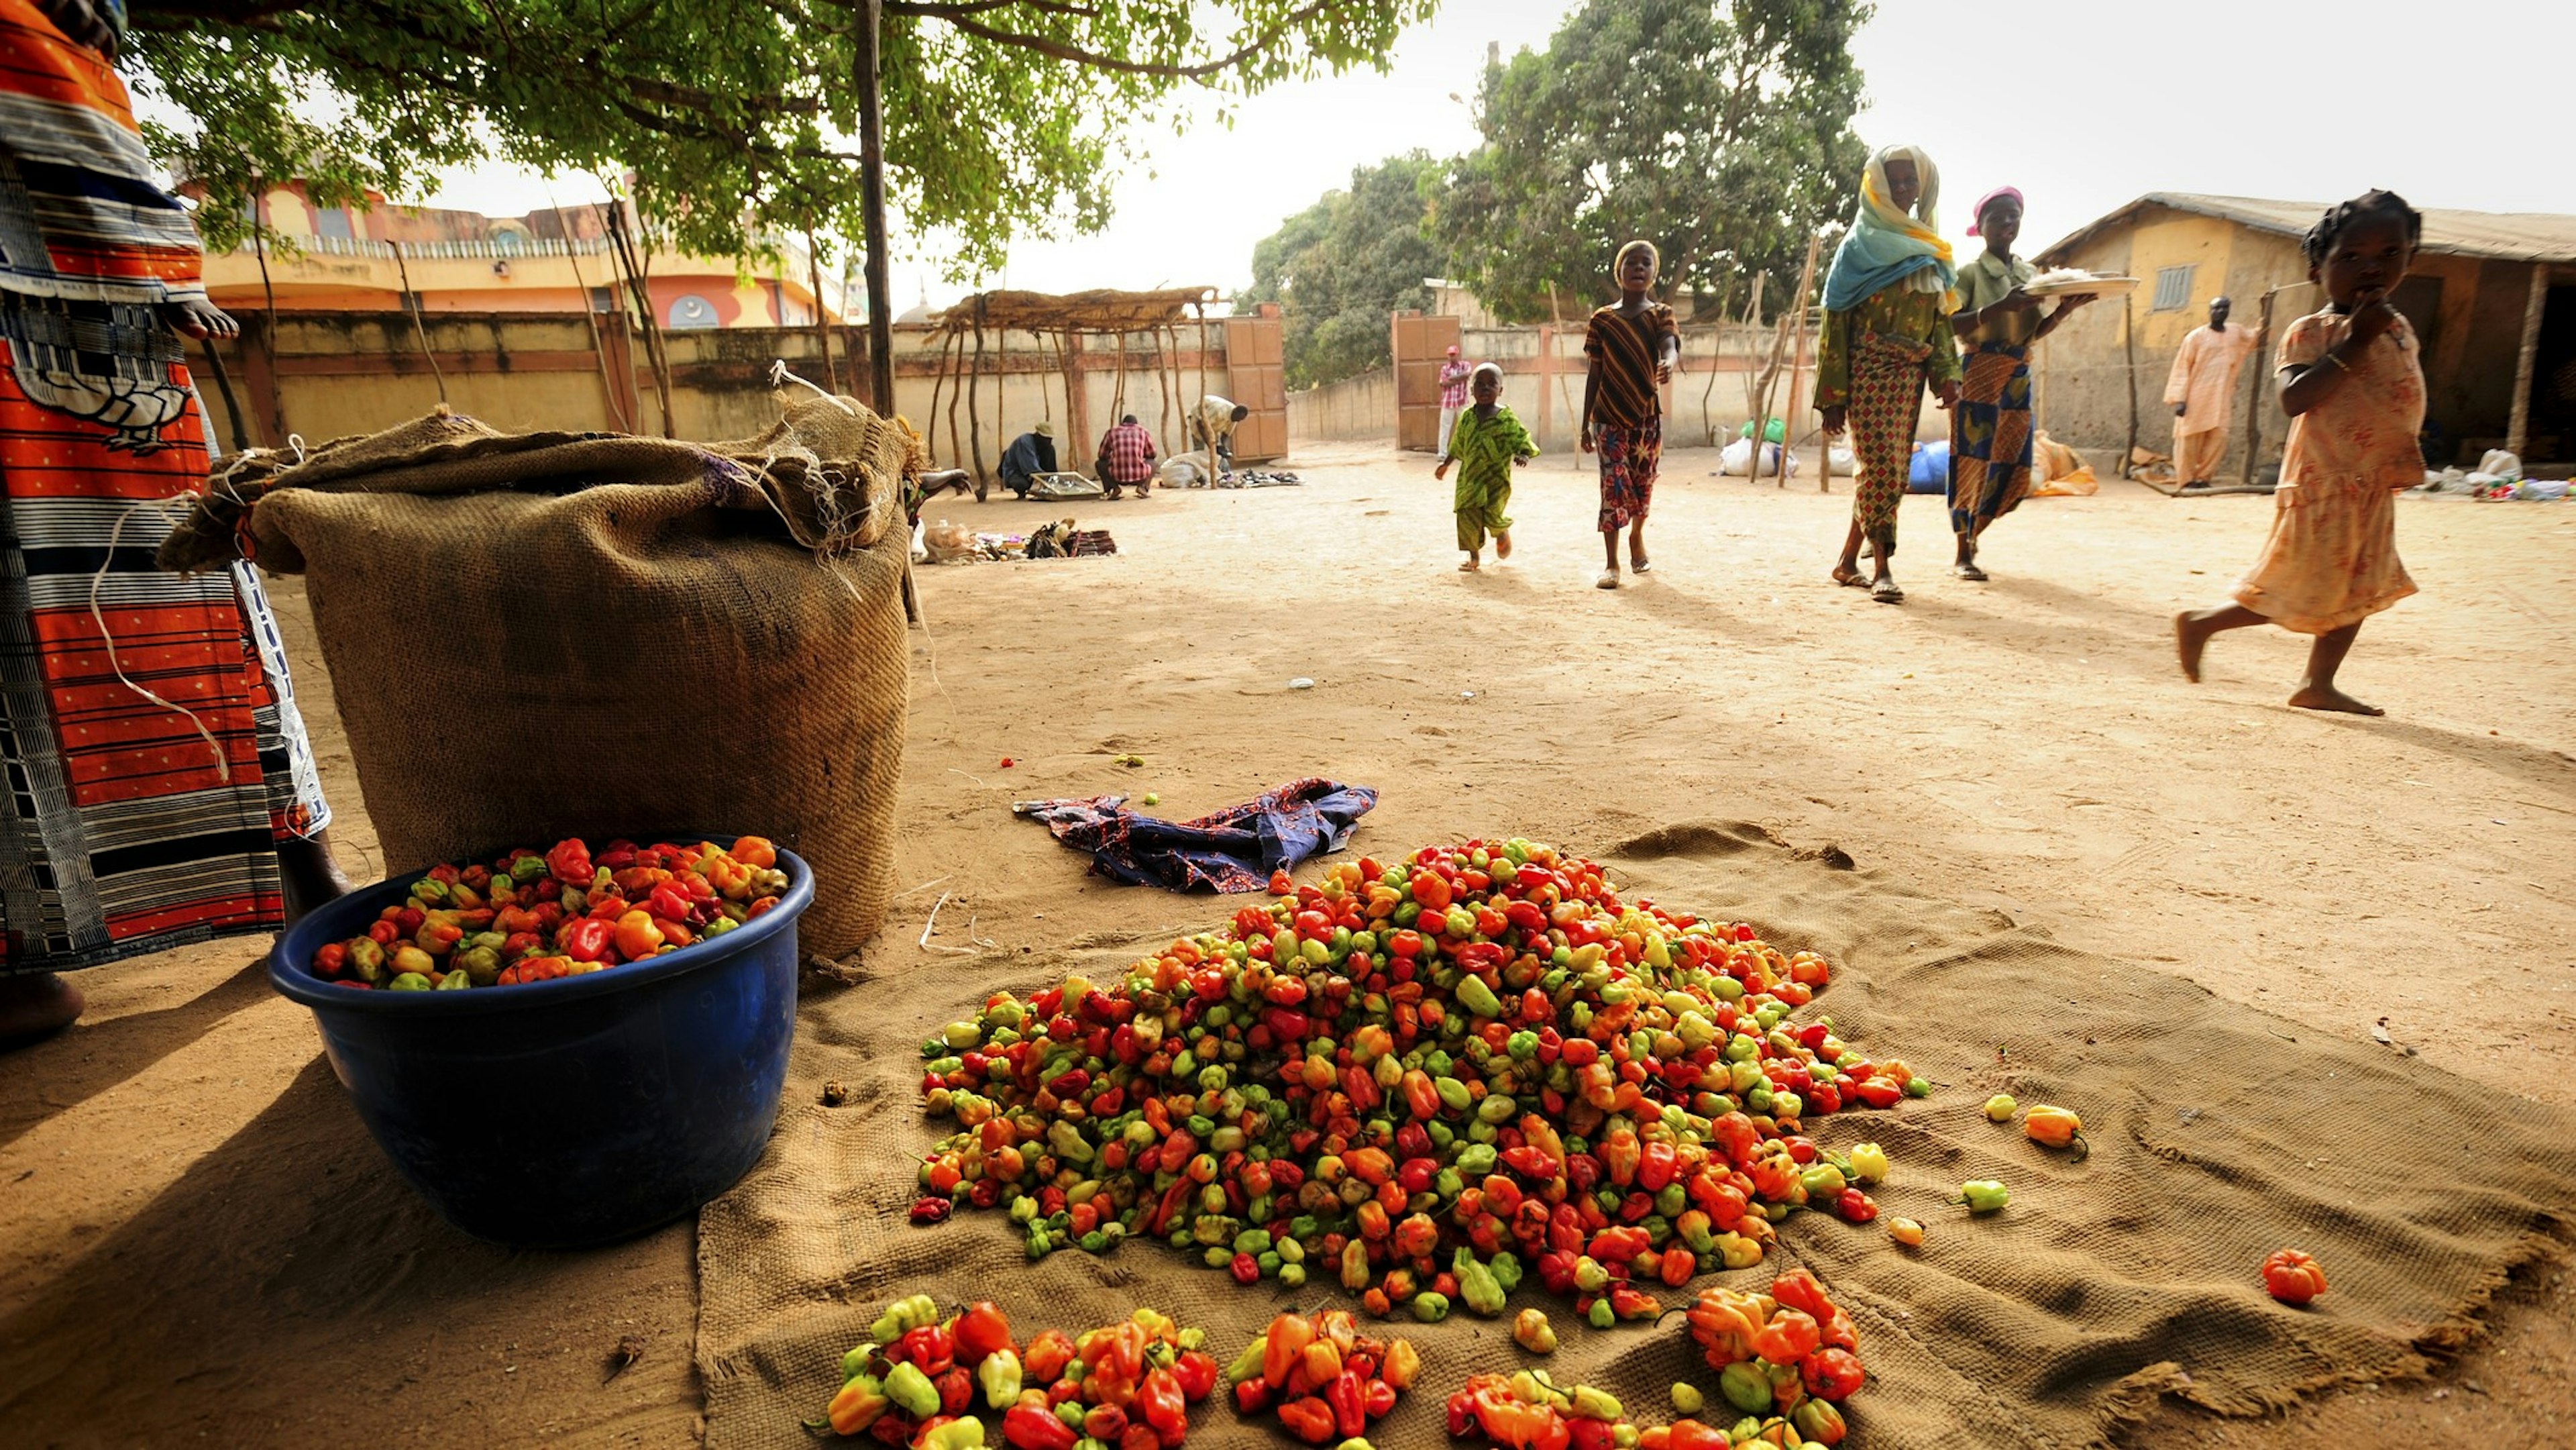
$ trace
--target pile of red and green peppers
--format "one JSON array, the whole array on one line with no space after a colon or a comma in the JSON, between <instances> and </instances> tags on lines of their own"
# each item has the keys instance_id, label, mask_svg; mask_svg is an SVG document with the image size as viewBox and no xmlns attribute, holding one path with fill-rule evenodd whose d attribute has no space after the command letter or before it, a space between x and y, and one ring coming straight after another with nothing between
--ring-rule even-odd
<instances>
[{"instance_id":1,"label":"pile of red and green peppers","mask_svg":"<svg viewBox=\"0 0 2576 1450\"><path fill-rule=\"evenodd\" d=\"M1075 1337L1050 1328L1021 1343L996 1304L981 1301L945 1318L928 1295L915 1295L888 1306L866 1342L848 1351L841 1363L842 1385L822 1419L807 1426L915 1450L983 1450L991 1428L1009 1450L1173 1450L1187 1438L1189 1408L1215 1389L1220 1367L1202 1347L1203 1335L1149 1309Z\"/></svg>"},{"instance_id":2,"label":"pile of red and green peppers","mask_svg":"<svg viewBox=\"0 0 2576 1450\"><path fill-rule=\"evenodd\" d=\"M363 936L320 946L309 965L315 977L343 987L372 990L465 990L582 975L641 960L722 935L774 908L789 884L772 842L746 835L724 849L712 843L639 845L619 838L593 852L581 839L564 839L546 853L514 848L487 863L440 864L413 883L404 904L385 908Z\"/></svg>"},{"instance_id":3,"label":"pile of red and green peppers","mask_svg":"<svg viewBox=\"0 0 2576 1450\"><path fill-rule=\"evenodd\" d=\"M1602 1327L1661 1313L1654 1288L1761 1261L1777 1220L1806 1205L1865 1221L1876 1207L1803 1131L1807 1119L1853 1107L1887 1108L1926 1089L1901 1061L1874 1062L1834 1035L1829 1019L1791 1023L1831 975L1824 958L1768 945L1750 928L1622 899L1597 865L1521 840L1429 847L1403 860L1337 863L1322 879L1134 962L1114 981L1073 979L1024 999L1000 992L924 1045L926 1108L960 1124L924 1161L916 1222L943 1218L951 1206L1005 1209L1023 1226L1031 1259L1069 1246L1100 1254L1137 1235L1163 1240L1252 1286L1333 1278L1378 1315L1494 1314L1525 1269Z\"/></svg>"}]
</instances>

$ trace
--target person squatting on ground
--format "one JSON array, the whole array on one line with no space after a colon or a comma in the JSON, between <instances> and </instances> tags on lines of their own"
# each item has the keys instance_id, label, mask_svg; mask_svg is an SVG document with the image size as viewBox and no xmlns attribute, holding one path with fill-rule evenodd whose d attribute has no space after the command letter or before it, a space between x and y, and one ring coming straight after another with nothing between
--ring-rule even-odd
<instances>
[{"instance_id":1,"label":"person squatting on ground","mask_svg":"<svg viewBox=\"0 0 2576 1450\"><path fill-rule=\"evenodd\" d=\"M176 512L166 501L205 487L210 449L180 338L233 337L236 325L206 297L200 245L182 205L144 180L154 172L114 62L124 33L124 7L104 0L0 0L0 46L11 62L0 78L0 248L0 375L0 756L12 788L0 791L0 1049L58 1031L80 1016L83 995L59 974L226 935L267 933L347 889L328 853L328 810L287 674L283 641L250 565L192 578L158 572L152 559Z\"/></svg>"},{"instance_id":2,"label":"person squatting on ground","mask_svg":"<svg viewBox=\"0 0 2576 1450\"><path fill-rule=\"evenodd\" d=\"M1617 252L1613 271L1621 291L1621 302L1597 309L1589 319L1583 350L1589 360L1580 433L1581 450L1598 454L1601 498L1598 527L1604 538L1605 569L1596 582L1603 590L1619 588L1618 532L1627 529L1630 571L1642 575L1650 570L1643 533L1662 452L1660 386L1670 381L1681 348L1672 308L1649 297L1659 270L1659 254L1652 243L1635 239Z\"/></svg>"},{"instance_id":3,"label":"person squatting on ground","mask_svg":"<svg viewBox=\"0 0 2576 1450\"><path fill-rule=\"evenodd\" d=\"M1443 479L1454 462L1461 469L1453 500L1460 548L1468 555L1459 567L1463 573L1480 570L1480 553L1488 533L1492 534L1497 562L1510 558L1512 550L1508 512L1514 465L1534 459L1537 450L1525 428L1511 410L1499 404L1503 378L1498 366L1489 362L1475 368L1472 375L1472 405L1458 415L1433 475Z\"/></svg>"},{"instance_id":4,"label":"person squatting on ground","mask_svg":"<svg viewBox=\"0 0 2576 1450\"><path fill-rule=\"evenodd\" d=\"M2177 353L2163 400L2173 406L2175 466L2183 488L2205 488L2210 484L2225 454L2234 391L2241 366L2258 341L2245 327L2228 327L2233 304L2223 294L2209 302L2207 325L2189 332Z\"/></svg>"},{"instance_id":5,"label":"person squatting on ground","mask_svg":"<svg viewBox=\"0 0 2576 1450\"><path fill-rule=\"evenodd\" d=\"M1134 488L1141 497L1149 491L1155 470L1156 448L1150 433L1142 427L1134 414L1128 413L1102 436L1096 461L1096 471L1107 498L1118 499L1125 488Z\"/></svg>"},{"instance_id":6,"label":"person squatting on ground","mask_svg":"<svg viewBox=\"0 0 2576 1450\"><path fill-rule=\"evenodd\" d=\"M1029 431L1015 438L1008 446L997 465L1001 482L1017 496L1025 499L1038 474L1058 472L1052 421L1042 420Z\"/></svg>"},{"instance_id":7,"label":"person squatting on ground","mask_svg":"<svg viewBox=\"0 0 2576 1450\"><path fill-rule=\"evenodd\" d=\"M2291 418L2271 529L2252 569L2236 587L2230 605L2175 616L2180 667L2196 683L2206 642L2217 632L2267 623L2314 637L2305 676L2287 703L2296 707L2374 715L2384 712L2339 691L2335 677L2365 618L2418 591L2394 549L2394 495L2423 481L2423 460L2418 442L2426 401L2416 336L2388 298L2405 276L2421 236L2422 216L2394 193L2375 190L2331 208L2302 240L2310 279L2320 285L2330 305L2289 325L2276 352L2281 406Z\"/></svg>"},{"instance_id":8,"label":"person squatting on ground","mask_svg":"<svg viewBox=\"0 0 2576 1450\"><path fill-rule=\"evenodd\" d=\"M1937 226L1938 171L1919 147L1889 145L1874 154L1865 168L1855 223L1837 247L1824 287L1825 322L1820 340L1816 402L1829 438L1850 429L1857 466L1854 515L1833 579L1841 585L1869 587L1873 600L1894 604L1905 597L1891 575L1898 509L1905 491L1924 387L1929 381L1945 409L1955 406L1959 395L1960 360L1945 320L1952 310L1953 255ZM1858 572L1858 551L1865 538L1874 552L1874 574L1865 581Z\"/></svg>"},{"instance_id":9,"label":"person squatting on ground","mask_svg":"<svg viewBox=\"0 0 2576 1450\"><path fill-rule=\"evenodd\" d=\"M2032 490L2033 439L2030 346L2056 328L2071 310L2093 300L2091 294L2069 295L2042 318L2042 302L2024 291L2037 269L2012 255L2026 205L2021 191L2007 185L1980 198L1968 234L1987 243L1977 258L1958 269L1956 284L1958 307L1949 324L1965 352L1959 400L1953 411L1948 505L1956 542L1954 573L1977 582L1988 578L1976 560L1979 537L1996 520L2015 509Z\"/></svg>"}]
</instances>

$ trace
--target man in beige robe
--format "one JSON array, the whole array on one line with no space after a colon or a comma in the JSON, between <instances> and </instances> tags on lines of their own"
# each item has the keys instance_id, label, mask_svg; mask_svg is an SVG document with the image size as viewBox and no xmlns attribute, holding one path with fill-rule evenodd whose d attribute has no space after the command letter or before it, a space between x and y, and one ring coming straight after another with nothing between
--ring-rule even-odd
<instances>
[{"instance_id":1,"label":"man in beige robe","mask_svg":"<svg viewBox=\"0 0 2576 1450\"><path fill-rule=\"evenodd\" d=\"M2174 447L2177 476L2185 488L2209 486L2225 453L2232 400L2243 363L2257 341L2247 328L2227 326L2232 303L2223 295L2209 303L2208 324L2187 334L2175 359L2163 400L2175 408Z\"/></svg>"}]
</instances>

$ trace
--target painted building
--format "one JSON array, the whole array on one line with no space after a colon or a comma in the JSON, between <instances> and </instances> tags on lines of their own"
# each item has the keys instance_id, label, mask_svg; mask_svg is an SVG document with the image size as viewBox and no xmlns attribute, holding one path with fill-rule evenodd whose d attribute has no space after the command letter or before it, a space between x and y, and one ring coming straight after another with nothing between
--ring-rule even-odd
<instances>
[{"instance_id":1,"label":"painted building","mask_svg":"<svg viewBox=\"0 0 2576 1450\"><path fill-rule=\"evenodd\" d=\"M2061 442L2118 453L2129 434L2133 398L2140 446L2170 454L2172 410L2161 401L2174 356L2188 331L2205 323L2209 300L2224 294L2233 301L2233 324L2262 328L2267 299L2271 324L2260 363L2247 365L2222 478L2238 477L2252 433L2258 470L2278 461L2288 422L2269 384L2271 348L2288 322L2324 306L2322 292L2309 280L2298 242L2327 204L2180 193L2151 193L2075 231L2033 257L2041 267L2073 266L2140 279L2125 308L2102 302L2077 313L2039 347L2035 370L2039 423ZM2416 329L2428 388L2427 451L2433 466L2475 461L2486 448L2511 447L2528 462L2576 460L2576 216L2426 210L2422 250L2392 300Z\"/></svg>"},{"instance_id":2,"label":"painted building","mask_svg":"<svg viewBox=\"0 0 2576 1450\"><path fill-rule=\"evenodd\" d=\"M366 210L316 205L300 183L273 187L256 200L260 220L289 239L289 249L244 246L206 260L206 279L215 304L239 315L274 304L280 311L404 311L415 295L422 312L568 312L620 310L625 295L602 205L587 204L505 218L458 210L387 205L375 195ZM657 250L642 261L647 290L660 325L671 329L802 326L816 321L816 281L801 241L780 241L781 260L739 271L733 259L704 259ZM827 270L820 280L823 320L846 321L841 278Z\"/></svg>"}]
</instances>

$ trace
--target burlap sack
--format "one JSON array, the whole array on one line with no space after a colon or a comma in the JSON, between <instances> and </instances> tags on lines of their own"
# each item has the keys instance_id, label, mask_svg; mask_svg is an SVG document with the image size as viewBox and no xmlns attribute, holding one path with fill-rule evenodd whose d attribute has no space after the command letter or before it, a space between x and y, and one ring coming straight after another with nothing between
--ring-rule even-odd
<instances>
[{"instance_id":1,"label":"burlap sack","mask_svg":"<svg viewBox=\"0 0 2576 1450\"><path fill-rule=\"evenodd\" d=\"M1878 1202L1931 1226L1920 1252L1818 1213L1793 1215L1772 1261L1660 1293L1675 1306L1710 1284L1759 1289L1783 1267L1807 1266L1855 1319L1870 1380L1846 1407L1867 1450L1985 1450L2095 1446L2168 1394L2227 1414L2263 1414L2321 1386L2411 1375L2464 1338L2508 1270L2558 1252L2576 1226L2576 1125L2565 1112L2475 1086L2367 1041L2342 1040L2227 1002L2167 972L2058 946L2042 931L1921 895L1894 871L1846 870L1784 850L1753 825L1692 824L1651 832L1602 853L1622 887L1672 906L1753 921L1776 943L1825 951L1842 967L1812 1008L1873 1056L1902 1058L1940 1084L1932 1099L1814 1121L1824 1144L1885 1143L1896 1167ZM837 1363L889 1299L919 1290L950 1304L991 1297L1025 1335L1049 1324L1076 1332L1151 1304L1205 1329L1226 1361L1280 1309L1352 1302L1321 1275L1298 1293L1245 1289L1156 1242L1133 1242L1104 1258L1063 1251L1031 1266L1002 1214L969 1212L933 1229L907 1226L918 1151L938 1136L919 1111L917 1042L1003 985L1026 993L1078 969L1102 978L1172 933L1082 932L1057 955L870 962L875 978L802 1001L784 1125L750 1177L701 1212L699 1354L710 1450L798 1450L837 1385ZM1559 1381L1610 1388L1642 1426L1671 1419L1666 1387L1684 1377L1708 1388L1712 1420L1732 1422L1679 1322L1591 1331L1532 1278L1512 1300L1550 1313L1563 1345L1544 1365ZM1403 1450L1453 1444L1441 1426L1443 1401L1473 1373L1534 1365L1495 1321L1455 1314L1438 1326L1398 1325L1426 1358L1419 1386L1370 1439ZM2088 1160L2042 1149L1978 1110L1997 1089L2079 1110L2094 1146ZM2333 1287L2312 1309L2266 1299L2256 1269L2270 1250L2295 1245L2320 1256ZM1191 1446L1287 1445L1274 1425L1239 1418L1221 1396L1195 1410ZM1171 899L1144 891L1068 904L1068 921L1173 921ZM2011 1207L1979 1220L1941 1202L1975 1177L2007 1181ZM814 1105L826 1077L853 1089L849 1106ZM1204 903L1190 930L1224 914Z\"/></svg>"},{"instance_id":2,"label":"burlap sack","mask_svg":"<svg viewBox=\"0 0 2576 1450\"><path fill-rule=\"evenodd\" d=\"M242 535L264 568L303 575L371 820L394 872L493 846L664 830L759 832L804 855L816 871L815 901L800 930L807 951L833 956L862 944L883 917L906 710L908 661L900 594L908 547L897 492L912 455L908 436L852 402L798 394L769 435L721 445L589 433L506 435L445 411L372 437L333 441L305 456L258 453L237 462L163 554L165 567L201 567L222 558Z\"/></svg>"}]
</instances>

